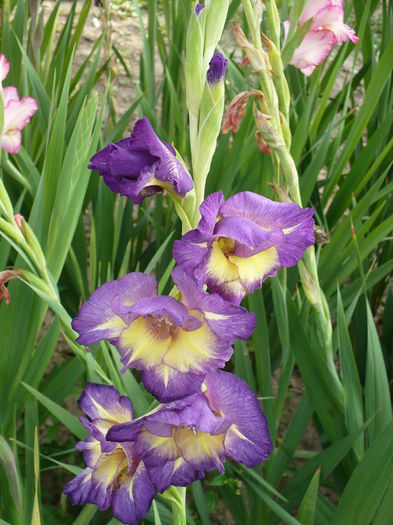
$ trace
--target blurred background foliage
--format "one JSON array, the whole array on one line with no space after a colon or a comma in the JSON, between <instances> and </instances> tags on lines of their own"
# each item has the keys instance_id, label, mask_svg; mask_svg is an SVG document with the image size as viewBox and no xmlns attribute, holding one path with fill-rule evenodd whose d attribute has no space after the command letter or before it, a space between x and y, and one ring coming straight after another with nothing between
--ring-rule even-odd
<instances>
[{"instance_id":1,"label":"blurred background foliage","mask_svg":"<svg viewBox=\"0 0 393 525\"><path fill-rule=\"evenodd\" d=\"M15 210L26 218L42 248L44 259L36 274L46 271L57 298L49 305L22 282L10 283L11 303L0 306L0 524L114 524L119 522L94 507L74 508L62 493L63 484L81 469L82 459L73 449L76 440L84 437L76 401L87 381L107 381L132 399L138 416L147 410L153 401L140 384L138 374L128 371L121 377L118 352L108 344L96 344L88 352L74 343L69 323L81 303L103 282L136 270L156 273L161 293L171 290L172 243L182 232L170 200L158 195L138 207L110 192L100 178L86 169L90 156L102 146L127 134L138 115L147 115L161 138L173 143L186 161L190 160L183 65L187 24L193 4L180 0L112 1L75 1L5 0L1 10L0 49L11 62L7 83L38 99L39 111L23 132L23 147L17 156L2 155L1 176ZM340 380L334 381L319 349L310 307L299 284L298 268L289 269L286 290L279 278L269 280L244 303L258 315L258 326L249 343L238 342L229 368L245 379L262 400L276 450L264 466L251 469L227 462L225 476L213 472L187 490L189 524L229 523L248 524L388 525L393 522L393 428L391 402L393 371L393 239L393 135L393 0L354 0L346 2L346 14L361 40L358 45L344 44L308 79L292 67L285 69L291 93L292 153L299 171L303 204L314 207L319 233L317 253L319 276L333 318L335 363ZM208 182L207 193L221 189L226 196L247 189L274 198L273 169L270 157L257 150L251 104L237 134L220 135ZM226 88L226 102L255 82L227 28L221 46L229 61ZM26 267L26 254L15 248L2 230L0 267ZM145 521L149 523L171 523L171 511L159 496ZM244 23L239 0L232 0L228 17ZM282 18L286 19L290 3L281 2Z\"/></svg>"}]
</instances>

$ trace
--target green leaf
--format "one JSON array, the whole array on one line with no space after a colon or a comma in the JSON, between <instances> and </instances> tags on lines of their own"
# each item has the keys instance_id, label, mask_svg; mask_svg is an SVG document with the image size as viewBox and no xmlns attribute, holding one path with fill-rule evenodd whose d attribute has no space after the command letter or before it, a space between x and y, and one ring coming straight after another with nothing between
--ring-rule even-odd
<instances>
[{"instance_id":1,"label":"green leaf","mask_svg":"<svg viewBox=\"0 0 393 525\"><path fill-rule=\"evenodd\" d=\"M360 516L362 525L369 525L381 503L385 492L392 480L393 474L393 422L390 422L380 434L375 439L363 458L354 471L341 497L332 522L335 525L359 525Z\"/></svg>"},{"instance_id":2,"label":"green leaf","mask_svg":"<svg viewBox=\"0 0 393 525\"><path fill-rule=\"evenodd\" d=\"M367 433L369 442L373 443L392 420L392 408L388 380L383 355L371 310L367 301L367 359L366 366L365 397L365 409L366 419L374 416Z\"/></svg>"},{"instance_id":3,"label":"green leaf","mask_svg":"<svg viewBox=\"0 0 393 525\"><path fill-rule=\"evenodd\" d=\"M320 470L318 467L314 475L311 480L301 504L297 514L297 517L302 524L303 525L314 525L316 505L318 493Z\"/></svg>"},{"instance_id":4,"label":"green leaf","mask_svg":"<svg viewBox=\"0 0 393 525\"><path fill-rule=\"evenodd\" d=\"M77 437L81 440L85 439L87 435L87 431L86 430L76 417L56 403L51 400L32 387L23 382L22 384L44 407L69 430Z\"/></svg>"},{"instance_id":5,"label":"green leaf","mask_svg":"<svg viewBox=\"0 0 393 525\"><path fill-rule=\"evenodd\" d=\"M96 505L88 504L86 505L85 505L83 509L75 520L74 519L73 525L88 525L92 520L98 511L98 507Z\"/></svg>"},{"instance_id":6,"label":"green leaf","mask_svg":"<svg viewBox=\"0 0 393 525\"><path fill-rule=\"evenodd\" d=\"M348 331L345 314L339 289L337 289L337 324L338 344L341 368L341 372L344 390L344 410L346 426L349 432L353 432L363 424L363 411L361 387L358 373L353 353L350 337ZM363 456L364 450L364 437L362 433L354 444L354 449L359 459Z\"/></svg>"}]
</instances>

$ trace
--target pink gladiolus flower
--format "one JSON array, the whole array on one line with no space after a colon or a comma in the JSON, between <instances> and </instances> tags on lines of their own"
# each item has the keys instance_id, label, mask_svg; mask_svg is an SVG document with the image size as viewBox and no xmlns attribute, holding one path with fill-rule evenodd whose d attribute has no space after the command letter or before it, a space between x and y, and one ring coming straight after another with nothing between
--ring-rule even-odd
<instances>
[{"instance_id":1,"label":"pink gladiolus flower","mask_svg":"<svg viewBox=\"0 0 393 525\"><path fill-rule=\"evenodd\" d=\"M309 0L306 5L299 19L299 24L302 25L310 19L313 19L312 24L309 31L299 46L295 51L290 63L302 71L306 76L310 76L316 67L323 62L335 44L351 40L356 44L359 40L355 33L355 31L344 23L344 11L342 5L342 0ZM289 30L290 22L286 21L284 25L285 34L287 35Z\"/></svg>"},{"instance_id":2,"label":"pink gladiolus flower","mask_svg":"<svg viewBox=\"0 0 393 525\"><path fill-rule=\"evenodd\" d=\"M0 136L0 145L2 149L9 153L15 154L19 152L22 138L21 131L27 124L39 107L35 99L31 97L24 97L20 101L16 87L11 86L7 87L2 87L1 83L6 77L9 71L9 63L5 56L0 53L0 82L1 94L3 99L4 109L4 124Z\"/></svg>"}]
</instances>

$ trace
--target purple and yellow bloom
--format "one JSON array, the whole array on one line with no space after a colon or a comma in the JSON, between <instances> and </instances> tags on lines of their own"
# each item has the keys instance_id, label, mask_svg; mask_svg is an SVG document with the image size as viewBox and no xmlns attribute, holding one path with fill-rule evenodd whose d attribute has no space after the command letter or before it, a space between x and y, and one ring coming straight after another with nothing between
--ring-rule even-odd
<instances>
[{"instance_id":1,"label":"purple and yellow bloom","mask_svg":"<svg viewBox=\"0 0 393 525\"><path fill-rule=\"evenodd\" d=\"M115 143L111 143L92 157L88 168L96 170L103 178L105 183L112 191L130 198L135 204L139 204L146 198L156 193L166 190L177 199L182 199L194 186L191 178L176 155L175 149L170 145L157 137L148 119L144 117L136 122L131 136Z\"/></svg>"},{"instance_id":2,"label":"purple and yellow bloom","mask_svg":"<svg viewBox=\"0 0 393 525\"><path fill-rule=\"evenodd\" d=\"M80 406L87 416L80 419L89 433L88 437L76 445L77 450L82 450L87 467L64 487L64 493L69 495L74 504L83 505L87 503L95 504L102 510L106 510L112 505L113 515L125 524L136 524L147 512L156 493L154 486L145 466L132 443L116 443L107 441L105 437L112 426L131 421L133 417L133 409L131 401L117 392L114 388L110 386L90 383L84 391L79 401Z\"/></svg>"},{"instance_id":3,"label":"purple and yellow bloom","mask_svg":"<svg viewBox=\"0 0 393 525\"><path fill-rule=\"evenodd\" d=\"M279 268L294 266L301 258L305 250L314 243L313 220L313 209L309 208L302 209L294 203L278 203L251 192L241 192L225 201L221 191L208 196L200 207L201 219L197 228L184 235L182 239L174 244L174 257L179 266L199 283L201 288L205 283L211 291L218 293L228 300L238 305L246 294L261 286L265 279L276 274Z\"/></svg>"},{"instance_id":4,"label":"purple and yellow bloom","mask_svg":"<svg viewBox=\"0 0 393 525\"><path fill-rule=\"evenodd\" d=\"M207 375L199 392L186 398L159 406L149 414L130 422L113 426L107 434L107 439L121 443L133 442L135 449L142 459L158 492L165 490L171 485L183 486L203 477L206 472L217 468L223 473L225 459L229 457L250 467L254 466L267 459L272 450L272 445L265 417L261 409L256 395L242 379L228 372L217 371Z\"/></svg>"},{"instance_id":5,"label":"purple and yellow bloom","mask_svg":"<svg viewBox=\"0 0 393 525\"><path fill-rule=\"evenodd\" d=\"M223 367L233 353L232 345L236 339L248 339L256 325L256 317L241 307L231 304L216 294L209 294L199 289L197 283L179 267L172 272L172 277L181 295L181 300L168 296L157 296L157 283L153 276L142 273L131 273L118 280L108 282L96 290L82 307L72 326L79 334L78 343L89 345L106 338L119 349L124 371L131 367L140 370L146 388L161 401L168 401L189 395L199 390L204 377L208 372Z\"/></svg>"}]
</instances>

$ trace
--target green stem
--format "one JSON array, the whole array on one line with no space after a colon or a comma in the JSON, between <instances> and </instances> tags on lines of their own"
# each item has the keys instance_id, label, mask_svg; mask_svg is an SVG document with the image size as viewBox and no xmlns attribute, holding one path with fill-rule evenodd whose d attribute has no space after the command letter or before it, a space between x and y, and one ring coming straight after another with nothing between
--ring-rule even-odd
<instances>
[{"instance_id":1,"label":"green stem","mask_svg":"<svg viewBox=\"0 0 393 525\"><path fill-rule=\"evenodd\" d=\"M173 525L186 525L186 487L176 487L172 486L162 494L163 498L167 500L171 505L172 507Z\"/></svg>"},{"instance_id":2,"label":"green stem","mask_svg":"<svg viewBox=\"0 0 393 525\"><path fill-rule=\"evenodd\" d=\"M291 199L300 206L302 206L298 174L296 166L282 132L279 113L277 91L281 94L283 105L285 97L284 111L288 104L287 84L284 75L276 79L276 86L269 71L265 69L260 72L259 79L261 89L265 95L271 118L270 124L277 135L278 140L270 144L277 155L272 155L273 163L278 162ZM320 287L314 248L312 245L305 253L299 267L299 273L305 294L315 311L320 341L324 352L325 360L336 377L337 374L334 366L332 344L332 328L330 314L324 294ZM257 50L262 50L260 27L255 25L251 0L242 0L243 7L252 36L254 45ZM271 24L277 24L273 20L274 11L270 10ZM273 9L272 0L266 2ZM277 84L281 79L281 86L277 90ZM277 39L277 35L271 35L273 39ZM284 117L288 118L285 110Z\"/></svg>"},{"instance_id":3,"label":"green stem","mask_svg":"<svg viewBox=\"0 0 393 525\"><path fill-rule=\"evenodd\" d=\"M177 491L179 499L176 503L172 503L173 525L186 525L186 487L177 487Z\"/></svg>"}]
</instances>

